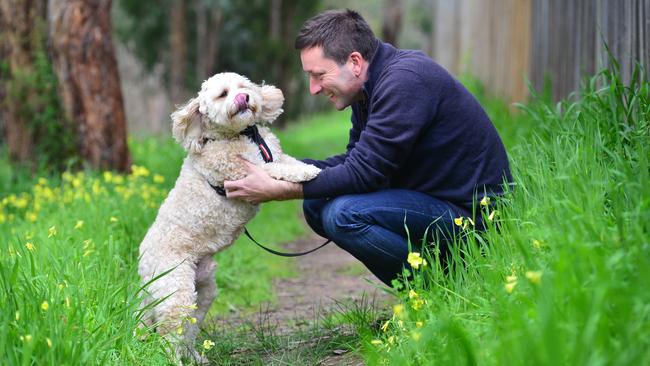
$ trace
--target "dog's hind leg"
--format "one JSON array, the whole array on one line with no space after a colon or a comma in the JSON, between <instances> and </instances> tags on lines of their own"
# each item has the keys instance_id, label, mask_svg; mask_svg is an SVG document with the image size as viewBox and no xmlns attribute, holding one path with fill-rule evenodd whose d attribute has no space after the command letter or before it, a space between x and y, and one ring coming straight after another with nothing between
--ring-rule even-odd
<instances>
[{"instance_id":1,"label":"dog's hind leg","mask_svg":"<svg viewBox=\"0 0 650 366\"><path fill-rule=\"evenodd\" d=\"M184 334L183 323L188 320L196 307L196 295L194 279L196 265L192 259L175 256L169 256L158 259L155 270L152 276L158 275L167 271L170 271L148 285L147 289L151 295L154 301L158 302L154 307L157 330L160 334Z\"/></svg>"},{"instance_id":2,"label":"dog's hind leg","mask_svg":"<svg viewBox=\"0 0 650 366\"><path fill-rule=\"evenodd\" d=\"M200 260L197 266L196 273L197 309L195 313L195 317L197 320L197 325L201 325L214 300L216 295L215 273L217 264L212 255L208 255Z\"/></svg>"}]
</instances>

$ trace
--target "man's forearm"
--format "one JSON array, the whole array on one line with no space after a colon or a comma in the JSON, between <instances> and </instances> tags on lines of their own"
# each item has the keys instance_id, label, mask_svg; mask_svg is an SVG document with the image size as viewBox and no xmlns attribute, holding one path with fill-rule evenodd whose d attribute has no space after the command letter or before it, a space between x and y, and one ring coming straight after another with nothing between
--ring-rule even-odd
<instances>
[{"instance_id":1,"label":"man's forearm","mask_svg":"<svg viewBox=\"0 0 650 366\"><path fill-rule=\"evenodd\" d=\"M279 200L302 199L303 197L303 189L302 184L298 183L277 180L275 186L273 190L273 200Z\"/></svg>"}]
</instances>

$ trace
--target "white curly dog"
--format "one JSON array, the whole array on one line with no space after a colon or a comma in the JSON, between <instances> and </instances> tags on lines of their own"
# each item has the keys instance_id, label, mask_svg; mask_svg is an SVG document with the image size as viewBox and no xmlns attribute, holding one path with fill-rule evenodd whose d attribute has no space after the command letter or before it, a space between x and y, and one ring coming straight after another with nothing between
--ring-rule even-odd
<instances>
[{"instance_id":1,"label":"white curly dog","mask_svg":"<svg viewBox=\"0 0 650 366\"><path fill-rule=\"evenodd\" d=\"M158 215L140 245L139 273L147 295L143 303L149 307L143 318L144 322L171 341L177 356L187 355L200 359L193 346L199 327L215 297L215 253L231 245L242 232L245 224L257 213L259 205L228 199L216 192L225 180L238 180L247 174L240 157L260 166L274 178L294 182L308 181L318 175L319 169L283 154L278 140L267 127L260 125L259 134L266 143L263 147L241 131L255 129L257 124L271 123L282 113L283 95L278 88L268 85L258 85L236 73L219 73L204 82L197 96L171 115L173 136L188 152L174 187L159 209ZM272 155L272 162L264 163L270 157L262 155Z\"/></svg>"}]
</instances>

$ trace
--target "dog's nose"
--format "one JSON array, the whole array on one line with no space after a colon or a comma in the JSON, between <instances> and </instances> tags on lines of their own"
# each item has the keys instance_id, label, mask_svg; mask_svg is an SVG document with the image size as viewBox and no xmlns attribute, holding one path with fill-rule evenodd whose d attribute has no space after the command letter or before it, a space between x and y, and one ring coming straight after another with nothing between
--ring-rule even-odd
<instances>
[{"instance_id":1,"label":"dog's nose","mask_svg":"<svg viewBox=\"0 0 650 366\"><path fill-rule=\"evenodd\" d=\"M240 93L235 96L234 101L235 104L240 111L248 108L249 95L245 93Z\"/></svg>"}]
</instances>

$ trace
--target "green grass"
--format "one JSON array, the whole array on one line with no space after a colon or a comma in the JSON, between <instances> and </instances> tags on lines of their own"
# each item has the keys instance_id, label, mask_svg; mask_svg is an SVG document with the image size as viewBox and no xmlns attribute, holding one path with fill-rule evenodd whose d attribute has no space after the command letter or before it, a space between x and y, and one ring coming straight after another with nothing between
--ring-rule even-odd
<instances>
[{"instance_id":1,"label":"green grass","mask_svg":"<svg viewBox=\"0 0 650 366\"><path fill-rule=\"evenodd\" d=\"M650 293L646 284L650 275L650 90L648 83L623 85L615 73L606 71L588 80L584 88L569 100L553 105L538 101L521 107L523 112L516 115L504 112L504 107L497 107L498 117L492 116L508 145L516 188L498 207L496 217L487 233L479 234L467 228L467 244L457 244L448 275L443 271L435 257L429 257L429 266L417 270L413 281L404 284L397 307L382 331L366 330L364 337L364 350L369 364L414 365L444 364L515 365L650 365ZM484 103L491 115L495 101Z\"/></svg>"}]
</instances>

